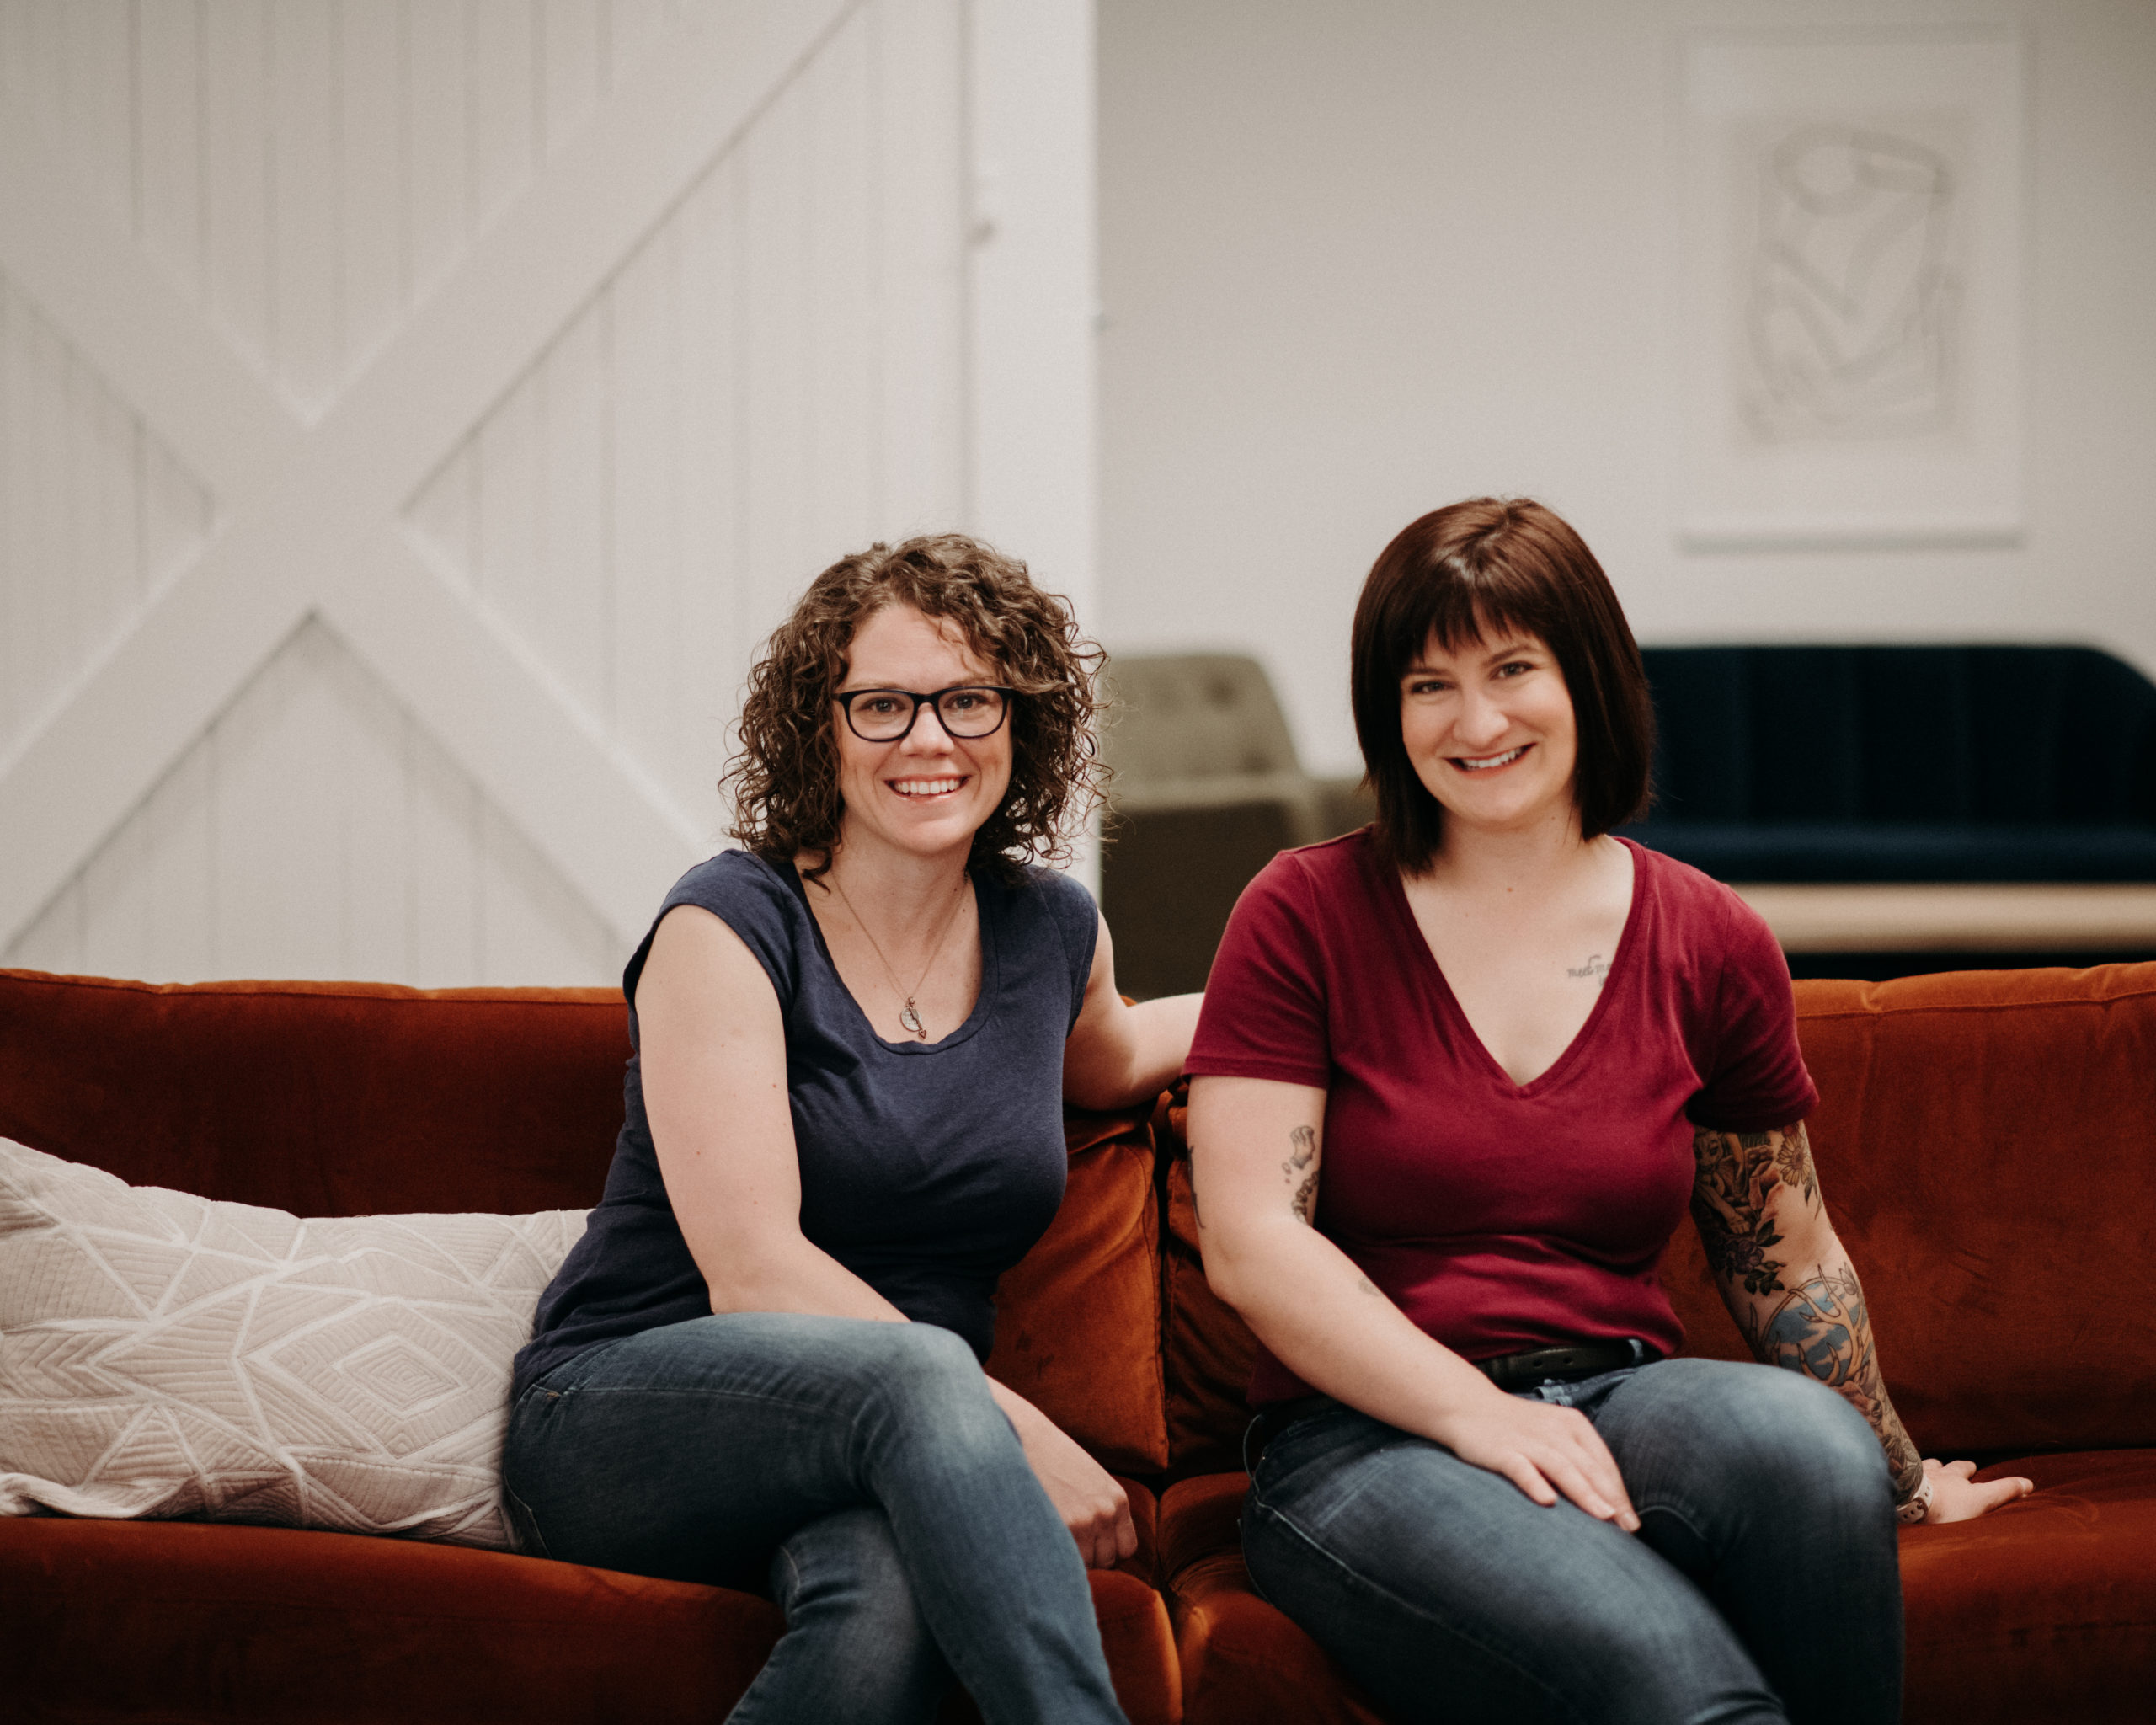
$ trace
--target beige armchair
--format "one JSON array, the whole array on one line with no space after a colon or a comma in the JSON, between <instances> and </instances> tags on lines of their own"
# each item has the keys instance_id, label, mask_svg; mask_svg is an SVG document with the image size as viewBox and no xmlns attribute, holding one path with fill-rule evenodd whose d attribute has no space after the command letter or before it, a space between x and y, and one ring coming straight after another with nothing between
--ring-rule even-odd
<instances>
[{"instance_id":1,"label":"beige armchair","mask_svg":"<svg viewBox=\"0 0 2156 1725\"><path fill-rule=\"evenodd\" d=\"M1118 980L1124 990L1140 999L1201 989L1230 911L1243 887L1277 852L1349 830L1370 819L1374 807L1355 778L1317 779L1301 769L1283 713L1263 670L1253 658L1230 654L1118 655L1107 670L1112 711L1102 741L1113 771L1102 864L1102 906L1117 939Z\"/></svg>"}]
</instances>

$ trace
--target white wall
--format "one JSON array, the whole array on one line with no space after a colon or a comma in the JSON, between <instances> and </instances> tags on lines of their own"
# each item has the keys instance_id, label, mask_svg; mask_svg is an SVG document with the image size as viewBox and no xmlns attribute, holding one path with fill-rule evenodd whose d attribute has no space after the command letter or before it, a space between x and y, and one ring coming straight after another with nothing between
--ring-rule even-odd
<instances>
[{"instance_id":1,"label":"white wall","mask_svg":"<svg viewBox=\"0 0 2156 1725\"><path fill-rule=\"evenodd\" d=\"M714 786L750 655L819 568L873 538L957 526L997 536L1092 612L1092 12L1081 0L0 0L0 963L177 980L283 974L433 984L611 982L670 879L720 841L728 818Z\"/></svg>"},{"instance_id":2,"label":"white wall","mask_svg":"<svg viewBox=\"0 0 2156 1725\"><path fill-rule=\"evenodd\" d=\"M1327 772L1358 767L1345 692L1347 628L1359 579L1391 533L1429 507L1481 492L1536 494L1572 519L1609 569L1642 641L2020 639L2090 641L2156 672L2156 11L2146 0L1101 0L1102 573L1105 636L1127 651L1216 645L1258 654L1281 690L1307 765ZM1686 29L1887 24L2016 24L2031 45L2025 535L2010 548L1700 554L1677 547L1669 326L1675 213L1670 134L1677 38Z\"/></svg>"}]
</instances>

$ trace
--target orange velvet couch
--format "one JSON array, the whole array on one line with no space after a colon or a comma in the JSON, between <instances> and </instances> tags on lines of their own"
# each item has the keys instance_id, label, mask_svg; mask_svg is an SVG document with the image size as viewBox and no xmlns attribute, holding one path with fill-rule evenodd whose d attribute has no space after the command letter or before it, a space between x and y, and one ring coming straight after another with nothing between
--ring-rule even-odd
<instances>
[{"instance_id":1,"label":"orange velvet couch","mask_svg":"<svg viewBox=\"0 0 2156 1725\"><path fill-rule=\"evenodd\" d=\"M10 1721L487 1722L711 1722L723 1717L766 1657L782 1626L774 1606L752 1595L477 1549L337 1533L182 1521L105 1521L0 1516L0 1717ZM418 1211L522 1212L591 1205L599 1198L620 1119L627 1017L618 991L418 991L365 984L233 983L180 988L0 970L0 1136L143 1183L322 1217ZM1069 1198L1049 1232L1003 1283L995 1370L1123 1475L1156 1476L1166 1466L1155 1166L1146 1111L1071 1118ZM1119 1697L1134 1725L1166 1725L1180 1716L1180 1673L1163 1598L1154 1585L1154 1493L1129 1481L1141 1549L1123 1568L1092 1576L1094 1599Z\"/></svg>"},{"instance_id":2,"label":"orange velvet couch","mask_svg":"<svg viewBox=\"0 0 2156 1725\"><path fill-rule=\"evenodd\" d=\"M1866 1281L1896 1400L1926 1451L1977 1455L2036 1477L2040 1494L1978 1525L1903 1533L1911 1722L2147 1719L2156 1690L2156 1310L2148 1295L2156 1218L2156 964L1798 985L1801 1037L1822 1096L1813 1140L1830 1204ZM0 1517L0 1712L32 1721L707 1721L724 1716L777 1636L774 1608L750 1595L458 1546L244 1525ZM414 1210L535 1211L595 1200L617 1126L626 1025L618 996L607 991L412 991L371 985L243 983L169 987L0 970L0 1135L136 1181L321 1216ZM1054 1228L1003 1285L995 1371L1035 1400L1129 1482L1141 1549L1123 1569L1094 1576L1094 1595L1119 1696L1135 1722L1376 1720L1315 1645L1251 1592L1235 1545L1247 1332L1209 1295L1198 1268L1175 1106L1070 1119L1070 1196ZM1665 1268L1696 1351L1736 1358L1740 1349L1688 1232Z\"/></svg>"}]
</instances>

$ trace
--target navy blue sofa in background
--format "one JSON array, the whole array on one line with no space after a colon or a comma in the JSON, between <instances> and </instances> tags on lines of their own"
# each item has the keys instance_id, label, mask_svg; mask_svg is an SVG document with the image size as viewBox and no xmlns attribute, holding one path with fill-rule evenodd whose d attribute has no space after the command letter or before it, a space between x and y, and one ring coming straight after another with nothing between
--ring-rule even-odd
<instances>
[{"instance_id":1,"label":"navy blue sofa in background","mask_svg":"<svg viewBox=\"0 0 2156 1725\"><path fill-rule=\"evenodd\" d=\"M1726 881L1769 883L2156 882L2156 685L2113 655L2081 646L1923 646L1657 647L1643 650L1657 710L1657 800L1649 819L1624 831Z\"/></svg>"},{"instance_id":2,"label":"navy blue sofa in background","mask_svg":"<svg viewBox=\"0 0 2156 1725\"><path fill-rule=\"evenodd\" d=\"M1649 818L1623 830L1728 883L1806 885L2156 883L2156 686L2117 658L2086 647L1943 646L1648 648L1643 653L1657 709L1657 803ZM1201 988L1229 912L1244 884L1277 852L1361 825L1374 809L1353 779L1316 779L1304 772L1263 668L1246 656L1118 656L1110 670L1119 710L1105 740L1116 771L1102 863L1103 905L1118 938L1119 980L1139 997ZM1994 941L1895 953L1807 951L1791 954L1796 974L1879 978L1919 971L2156 957L2156 938L2137 936L2113 947L2004 948Z\"/></svg>"}]
</instances>

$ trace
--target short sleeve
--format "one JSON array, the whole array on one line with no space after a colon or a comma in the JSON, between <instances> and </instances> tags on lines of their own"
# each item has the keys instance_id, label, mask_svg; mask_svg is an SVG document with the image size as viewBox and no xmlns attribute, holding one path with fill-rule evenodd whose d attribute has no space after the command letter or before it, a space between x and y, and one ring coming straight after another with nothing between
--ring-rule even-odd
<instances>
[{"instance_id":1,"label":"short sleeve","mask_svg":"<svg viewBox=\"0 0 2156 1725\"><path fill-rule=\"evenodd\" d=\"M702 909L718 917L743 941L769 976L783 1011L790 1009L799 986L798 943L808 909L775 872L775 866L746 851L726 851L697 865L675 882L625 969L622 991L633 1007L636 987L659 924L671 910L686 905Z\"/></svg>"},{"instance_id":2,"label":"short sleeve","mask_svg":"<svg viewBox=\"0 0 2156 1725\"><path fill-rule=\"evenodd\" d=\"M1065 1034L1075 1027L1083 1006L1098 940L1100 921L1096 902L1085 885L1074 877L1038 865L1028 872L1033 889L1041 894L1069 962L1070 993L1070 1013Z\"/></svg>"},{"instance_id":3,"label":"short sleeve","mask_svg":"<svg viewBox=\"0 0 2156 1725\"><path fill-rule=\"evenodd\" d=\"M1294 852L1283 852L1244 889L1230 916L1209 976L1200 1017L1185 1070L1191 1075L1257 1077L1324 1088L1331 1084L1331 1071L1324 944L1316 918L1316 896L1306 870Z\"/></svg>"},{"instance_id":4,"label":"short sleeve","mask_svg":"<svg viewBox=\"0 0 2156 1725\"><path fill-rule=\"evenodd\" d=\"M1686 1115L1697 1126L1723 1131L1762 1131L1789 1126L1809 1115L1818 1098L1799 1047L1790 972L1780 944L1763 917L1725 888L1722 961L1709 1042L1716 1052L1704 1085L1687 1105Z\"/></svg>"}]
</instances>

